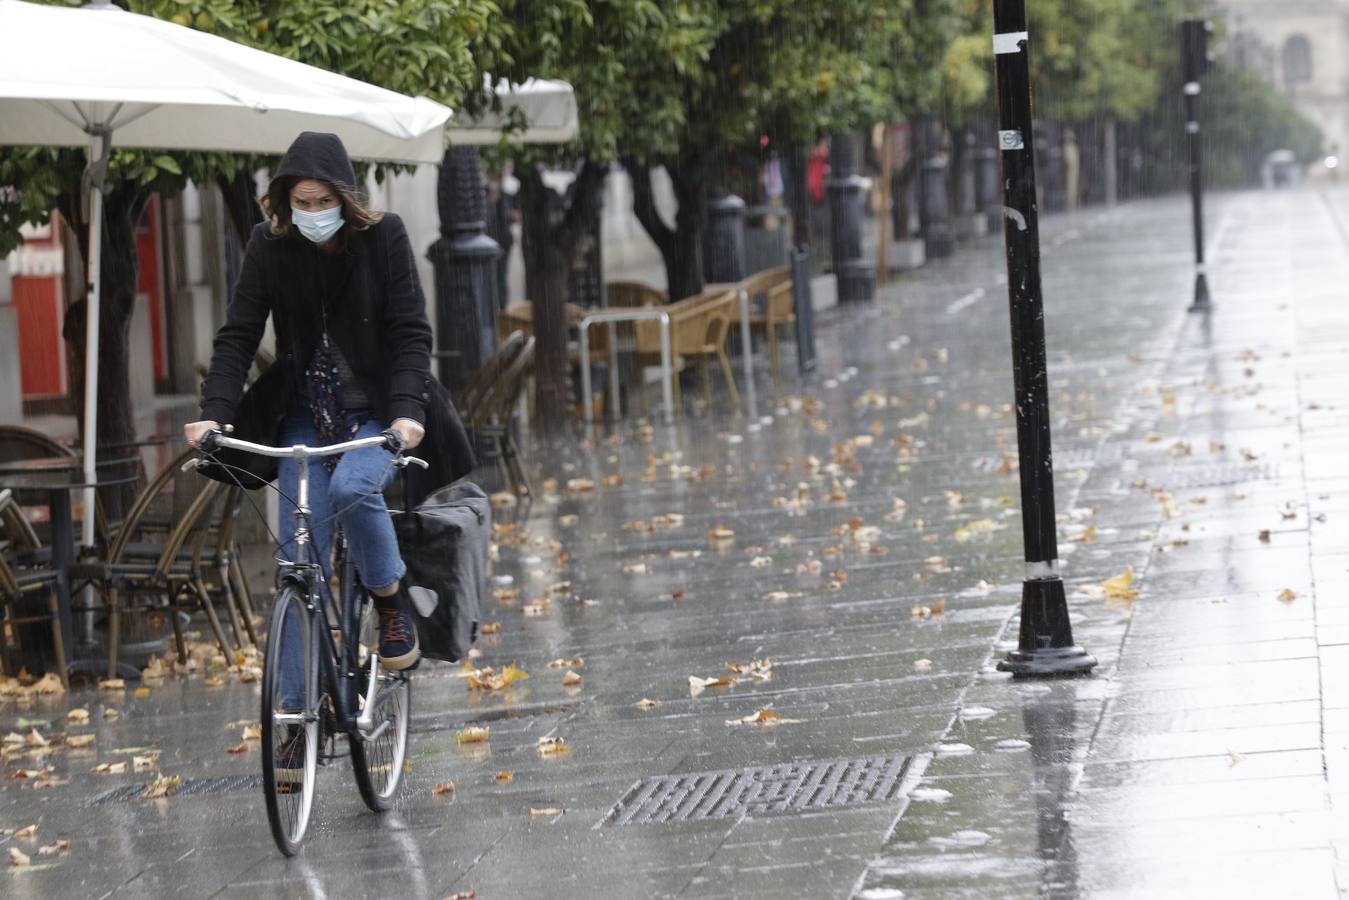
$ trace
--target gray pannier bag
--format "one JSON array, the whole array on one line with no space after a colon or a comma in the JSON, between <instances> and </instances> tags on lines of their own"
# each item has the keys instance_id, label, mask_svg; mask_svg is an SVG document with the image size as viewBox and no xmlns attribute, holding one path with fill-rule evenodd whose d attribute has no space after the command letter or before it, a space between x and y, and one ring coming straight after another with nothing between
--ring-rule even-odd
<instances>
[{"instance_id":1,"label":"gray pannier bag","mask_svg":"<svg viewBox=\"0 0 1349 900\"><path fill-rule=\"evenodd\" d=\"M453 662L465 657L478 636L482 600L487 586L488 550L491 531L490 500L478 485L462 480L436 490L412 511L395 514L394 520L400 549L408 570L407 579L414 607L421 653L428 658Z\"/></svg>"}]
</instances>

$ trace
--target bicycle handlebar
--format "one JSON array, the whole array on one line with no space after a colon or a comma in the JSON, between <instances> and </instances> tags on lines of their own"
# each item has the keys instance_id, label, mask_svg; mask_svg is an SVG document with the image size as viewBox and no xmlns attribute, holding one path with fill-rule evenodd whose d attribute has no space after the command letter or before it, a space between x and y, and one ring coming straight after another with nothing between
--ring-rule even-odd
<instances>
[{"instance_id":1,"label":"bicycle handlebar","mask_svg":"<svg viewBox=\"0 0 1349 900\"><path fill-rule=\"evenodd\" d=\"M208 454L219 448L228 448L270 457L302 459L335 455L354 450L372 447L384 447L395 455L395 464L400 466L415 465L427 470L429 463L417 457L403 455L403 442L396 432L389 430L378 436L353 440L321 447L311 447L303 444L284 447L274 447L236 439L214 429L202 436L198 443L198 449L203 454Z\"/></svg>"}]
</instances>

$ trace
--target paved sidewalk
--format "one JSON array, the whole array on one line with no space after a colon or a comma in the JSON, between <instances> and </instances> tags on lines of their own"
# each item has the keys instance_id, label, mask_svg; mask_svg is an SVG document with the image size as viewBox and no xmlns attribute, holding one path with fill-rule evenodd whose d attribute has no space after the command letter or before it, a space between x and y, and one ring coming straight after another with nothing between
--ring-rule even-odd
<instances>
[{"instance_id":1,"label":"paved sidewalk","mask_svg":"<svg viewBox=\"0 0 1349 900\"><path fill-rule=\"evenodd\" d=\"M257 714L256 685L169 678L148 691L0 701L0 732L95 733L93 748L26 749L2 768L50 769L56 785L0 778L0 829L38 824L35 836L0 838L34 859L2 873L5 897L156 896L511 897L1204 897L1336 897L1349 876L1338 860L1348 829L1333 818L1349 769L1349 475L1345 385L1349 383L1349 195L1303 193L1225 195L1211 201L1214 313L1187 315L1192 276L1187 204L1179 197L1046 220L1044 258L1061 543L1077 637L1101 662L1089 680L1014 683L992 669L1014 638L1022 567L1002 245L992 240L888 285L876 306L828 312L817 336L822 372L811 384L759 385L763 423L695 411L672 428L624 426L613 435L535 455L555 485L499 544L500 599L489 602L479 665L519 664L531 677L500 694L468 690L458 666L425 667L415 686L411 769L397 810L379 818L365 812L342 762L322 774L316 816L302 856L285 862L271 845L256 779L259 752L226 753ZM150 772L90 774L147 746L161 751ZM185 780L169 799L124 799L158 772ZM487 744L458 745L453 733L470 722L491 727ZM725 665L772 659L769 678L727 671ZM539 738L564 736L570 753L541 757ZM583 657L573 686L548 662ZM1103 584L1132 568L1133 583L1110 597ZM692 690L689 678L731 677L733 684ZM69 838L69 851L39 858L38 846ZM71 706L89 708L90 725L66 725ZM736 723L766 709L780 724Z\"/></svg>"}]
</instances>

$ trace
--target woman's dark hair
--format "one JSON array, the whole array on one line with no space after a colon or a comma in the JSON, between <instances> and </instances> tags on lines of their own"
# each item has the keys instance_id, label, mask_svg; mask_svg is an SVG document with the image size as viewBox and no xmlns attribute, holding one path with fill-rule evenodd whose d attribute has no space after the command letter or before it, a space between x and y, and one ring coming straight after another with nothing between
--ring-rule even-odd
<instances>
[{"instance_id":1,"label":"woman's dark hair","mask_svg":"<svg viewBox=\"0 0 1349 900\"><path fill-rule=\"evenodd\" d=\"M364 230L381 220L383 213L369 209L367 196L352 187L323 181L340 198L343 208L344 226L330 242L335 250L344 249L347 229L358 231ZM303 179L296 177L285 177L272 180L267 191L259 200L264 214L270 222L272 235L278 237L288 236L295 231L292 221L290 194L295 185Z\"/></svg>"}]
</instances>

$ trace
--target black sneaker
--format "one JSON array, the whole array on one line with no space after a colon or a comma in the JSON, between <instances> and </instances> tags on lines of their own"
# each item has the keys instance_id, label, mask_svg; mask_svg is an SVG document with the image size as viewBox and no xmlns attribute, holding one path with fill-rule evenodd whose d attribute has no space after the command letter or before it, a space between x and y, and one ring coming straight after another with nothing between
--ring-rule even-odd
<instances>
[{"instance_id":1,"label":"black sneaker","mask_svg":"<svg viewBox=\"0 0 1349 900\"><path fill-rule=\"evenodd\" d=\"M277 750L274 757L274 774L277 785L287 787L303 783L306 763L306 736L304 730L295 726L291 726L290 735Z\"/></svg>"},{"instance_id":2,"label":"black sneaker","mask_svg":"<svg viewBox=\"0 0 1349 900\"><path fill-rule=\"evenodd\" d=\"M389 670L405 670L413 668L418 664L421 657L415 623L410 612L412 604L405 583L400 583L398 593L388 598L374 597L374 607L379 619L379 642L378 653L381 664Z\"/></svg>"}]
</instances>

